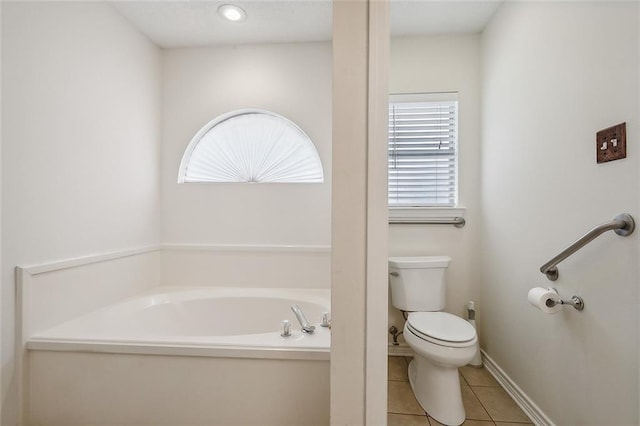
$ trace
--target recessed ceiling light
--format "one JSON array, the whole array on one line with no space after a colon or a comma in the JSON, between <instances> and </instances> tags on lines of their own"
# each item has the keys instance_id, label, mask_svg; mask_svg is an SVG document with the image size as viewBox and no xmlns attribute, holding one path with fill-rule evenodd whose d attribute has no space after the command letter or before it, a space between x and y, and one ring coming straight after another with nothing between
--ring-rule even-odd
<instances>
[{"instance_id":1,"label":"recessed ceiling light","mask_svg":"<svg viewBox=\"0 0 640 426\"><path fill-rule=\"evenodd\" d=\"M245 20L247 16L246 12L238 6L230 4L221 5L218 9L218 13L227 20L234 22L240 22Z\"/></svg>"}]
</instances>

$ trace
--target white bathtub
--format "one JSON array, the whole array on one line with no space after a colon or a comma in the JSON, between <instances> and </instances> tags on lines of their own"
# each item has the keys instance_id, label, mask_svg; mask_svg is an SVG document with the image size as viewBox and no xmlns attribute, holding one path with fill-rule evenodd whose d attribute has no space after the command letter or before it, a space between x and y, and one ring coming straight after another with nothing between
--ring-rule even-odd
<instances>
[{"instance_id":1,"label":"white bathtub","mask_svg":"<svg viewBox=\"0 0 640 426\"><path fill-rule=\"evenodd\" d=\"M316 359L329 359L330 343L330 330L320 326L322 313L330 311L330 291L323 289L282 289L203 287L194 288L176 287L160 287L149 292L63 323L31 336L27 343L27 349L56 350L83 350L125 353L147 353L173 355L236 356L255 358ZM314 334L304 334L290 308L294 304L298 304L310 322L317 326ZM280 323L287 318L292 324L292 336L283 338L280 334Z\"/></svg>"},{"instance_id":2,"label":"white bathtub","mask_svg":"<svg viewBox=\"0 0 640 426\"><path fill-rule=\"evenodd\" d=\"M158 287L154 290L71 320L34 334L27 339L28 359L28 423L45 425L116 424L274 424L319 425L329 423L329 370L330 330L319 326L323 311L330 311L330 293L329 289L195 288ZM316 330L314 334L303 334L290 308L294 303L299 305ZM285 319L291 320L293 336L286 338L280 336L280 322Z\"/></svg>"}]
</instances>

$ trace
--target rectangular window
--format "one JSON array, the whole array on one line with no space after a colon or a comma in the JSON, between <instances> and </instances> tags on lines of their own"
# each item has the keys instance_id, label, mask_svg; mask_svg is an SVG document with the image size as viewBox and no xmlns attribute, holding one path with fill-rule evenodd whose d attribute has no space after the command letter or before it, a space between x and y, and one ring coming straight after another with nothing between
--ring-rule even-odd
<instances>
[{"instance_id":1,"label":"rectangular window","mask_svg":"<svg viewBox=\"0 0 640 426\"><path fill-rule=\"evenodd\" d=\"M451 207L457 204L457 97L454 93L435 94L391 95L389 107L388 170L388 202L390 207Z\"/></svg>"}]
</instances>

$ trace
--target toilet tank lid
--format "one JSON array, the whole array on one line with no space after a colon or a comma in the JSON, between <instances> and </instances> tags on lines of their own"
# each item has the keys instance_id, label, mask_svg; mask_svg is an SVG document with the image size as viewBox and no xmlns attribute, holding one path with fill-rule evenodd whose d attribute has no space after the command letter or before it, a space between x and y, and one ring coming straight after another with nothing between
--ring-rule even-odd
<instances>
[{"instance_id":1,"label":"toilet tank lid","mask_svg":"<svg viewBox=\"0 0 640 426\"><path fill-rule=\"evenodd\" d=\"M401 268L440 268L447 267L452 259L447 256L414 256L412 257L389 257L388 261L390 267Z\"/></svg>"}]
</instances>

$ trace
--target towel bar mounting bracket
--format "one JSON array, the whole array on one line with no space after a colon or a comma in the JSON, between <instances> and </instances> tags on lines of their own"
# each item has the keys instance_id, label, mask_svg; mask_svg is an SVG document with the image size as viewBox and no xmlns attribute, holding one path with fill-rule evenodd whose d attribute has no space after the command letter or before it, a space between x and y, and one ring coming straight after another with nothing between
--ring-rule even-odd
<instances>
[{"instance_id":1,"label":"towel bar mounting bracket","mask_svg":"<svg viewBox=\"0 0 640 426\"><path fill-rule=\"evenodd\" d=\"M627 236L633 233L635 227L635 223L633 219L628 213L618 214L614 219L614 221L621 221L625 224L623 228L614 229L615 233L620 236Z\"/></svg>"}]
</instances>

